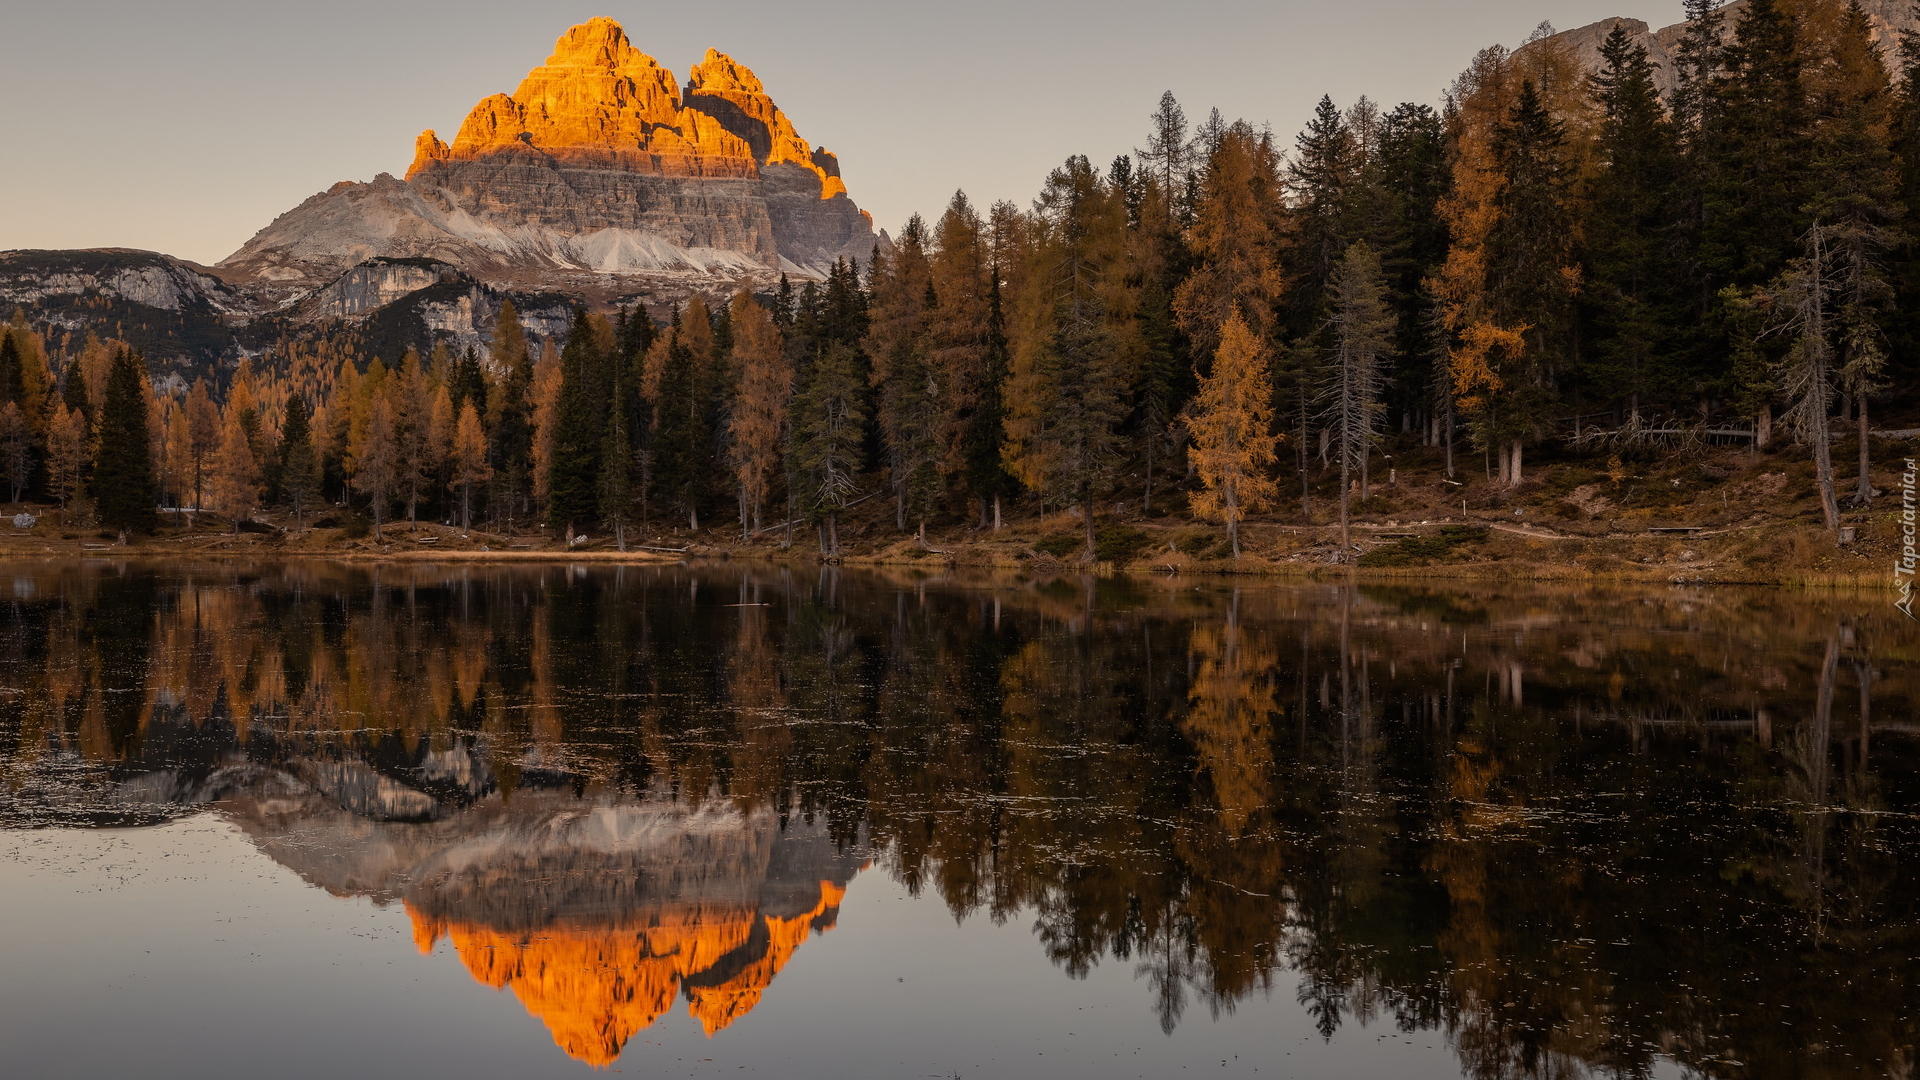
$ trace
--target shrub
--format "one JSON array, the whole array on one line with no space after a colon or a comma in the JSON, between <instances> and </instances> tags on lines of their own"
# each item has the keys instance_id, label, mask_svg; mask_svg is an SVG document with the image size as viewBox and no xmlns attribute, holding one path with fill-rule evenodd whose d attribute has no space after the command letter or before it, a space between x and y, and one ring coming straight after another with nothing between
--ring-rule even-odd
<instances>
[{"instance_id":1,"label":"shrub","mask_svg":"<svg viewBox=\"0 0 1920 1080\"><path fill-rule=\"evenodd\" d=\"M1443 527L1437 535L1407 538L1366 553L1359 558L1358 565L1366 567L1393 567L1422 565L1451 556L1456 548L1484 541L1488 535L1488 529L1463 525L1448 525Z\"/></svg>"},{"instance_id":2,"label":"shrub","mask_svg":"<svg viewBox=\"0 0 1920 1080\"><path fill-rule=\"evenodd\" d=\"M1144 531L1123 525L1114 524L1100 528L1096 535L1095 553L1097 560L1117 564L1129 563L1151 539Z\"/></svg>"},{"instance_id":3,"label":"shrub","mask_svg":"<svg viewBox=\"0 0 1920 1080\"><path fill-rule=\"evenodd\" d=\"M1033 543L1035 550L1057 559L1062 559L1072 553L1084 549L1084 538L1076 535L1064 534L1045 537Z\"/></svg>"}]
</instances>

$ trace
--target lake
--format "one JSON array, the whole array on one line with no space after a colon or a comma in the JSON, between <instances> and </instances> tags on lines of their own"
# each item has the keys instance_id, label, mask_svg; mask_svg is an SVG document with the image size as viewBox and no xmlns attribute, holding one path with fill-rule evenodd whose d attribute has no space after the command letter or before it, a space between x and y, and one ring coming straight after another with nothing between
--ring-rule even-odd
<instances>
[{"instance_id":1,"label":"lake","mask_svg":"<svg viewBox=\"0 0 1920 1080\"><path fill-rule=\"evenodd\" d=\"M1770 590L888 574L746 565L206 564L93 561L0 567L0 1072L10 1077L563 1077L603 1070L661 1076L898 1077L1821 1077L1911 1075L1920 1059L1920 631L1882 595Z\"/></svg>"}]
</instances>

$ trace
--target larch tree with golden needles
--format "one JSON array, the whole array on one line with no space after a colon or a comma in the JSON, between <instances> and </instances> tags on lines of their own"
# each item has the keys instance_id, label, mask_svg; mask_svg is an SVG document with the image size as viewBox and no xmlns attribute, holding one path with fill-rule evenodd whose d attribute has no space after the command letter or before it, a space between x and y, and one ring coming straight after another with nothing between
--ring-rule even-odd
<instances>
[{"instance_id":1,"label":"larch tree with golden needles","mask_svg":"<svg viewBox=\"0 0 1920 1080\"><path fill-rule=\"evenodd\" d=\"M744 291L732 303L733 354L741 382L729 425L730 458L740 490L743 520L751 520L753 534L762 529L762 512L779 459L793 387L793 369L769 312Z\"/></svg>"},{"instance_id":2,"label":"larch tree with golden needles","mask_svg":"<svg viewBox=\"0 0 1920 1080\"><path fill-rule=\"evenodd\" d=\"M487 482L494 474L488 459L488 443L473 401L469 400L462 403L451 446L450 461L451 482L460 489L463 536L471 527L471 497L473 485Z\"/></svg>"},{"instance_id":3,"label":"larch tree with golden needles","mask_svg":"<svg viewBox=\"0 0 1920 1080\"><path fill-rule=\"evenodd\" d=\"M1239 523L1247 513L1267 505L1278 491L1272 475L1278 438L1271 430L1272 411L1268 352L1236 311L1223 324L1212 370L1199 381L1198 393L1188 408L1187 427L1195 443L1190 456L1204 488L1191 498L1194 512L1221 520L1226 525L1234 559L1240 558Z\"/></svg>"},{"instance_id":4,"label":"larch tree with golden needles","mask_svg":"<svg viewBox=\"0 0 1920 1080\"><path fill-rule=\"evenodd\" d=\"M216 507L231 518L233 532L239 532L241 524L257 507L260 493L260 470L249 435L242 410L229 406L224 424L221 445L215 457L213 491Z\"/></svg>"},{"instance_id":5,"label":"larch tree with golden needles","mask_svg":"<svg viewBox=\"0 0 1920 1080\"><path fill-rule=\"evenodd\" d=\"M47 472L49 491L60 505L63 524L70 505L80 493L86 464L89 455L85 416L80 410L67 407L64 403L55 402L51 409L48 426Z\"/></svg>"},{"instance_id":6,"label":"larch tree with golden needles","mask_svg":"<svg viewBox=\"0 0 1920 1080\"><path fill-rule=\"evenodd\" d=\"M398 488L400 480L399 451L394 428L392 406L383 392L374 396L369 409L365 436L356 459L356 470L352 478L353 486L369 497L376 539L381 537L386 511Z\"/></svg>"}]
</instances>

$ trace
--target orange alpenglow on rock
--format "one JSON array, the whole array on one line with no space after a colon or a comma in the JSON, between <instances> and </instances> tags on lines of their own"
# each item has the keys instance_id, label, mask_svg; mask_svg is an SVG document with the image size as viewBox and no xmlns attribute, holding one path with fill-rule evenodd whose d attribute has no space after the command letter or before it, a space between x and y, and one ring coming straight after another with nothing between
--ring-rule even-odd
<instances>
[{"instance_id":1,"label":"orange alpenglow on rock","mask_svg":"<svg viewBox=\"0 0 1920 1080\"><path fill-rule=\"evenodd\" d=\"M441 937L447 937L476 981L497 989L511 989L524 1008L546 1024L557 1046L570 1056L598 1068L615 1062L630 1037L658 1022L684 988L690 1012L710 1037L749 1012L810 931L831 929L846 888L821 879L818 902L811 911L789 919L730 904L676 905L634 924L615 928L555 926L532 932L506 932L471 923L436 921L409 904L415 942L423 954L430 954Z\"/></svg>"},{"instance_id":2,"label":"orange alpenglow on rock","mask_svg":"<svg viewBox=\"0 0 1920 1080\"><path fill-rule=\"evenodd\" d=\"M475 105L449 148L431 129L419 135L408 181L440 162L468 161L530 147L554 158L594 161L672 176L757 177L761 166L786 163L803 167L819 177L821 199L847 194L835 158L823 148L813 151L773 101L754 72L712 48L692 69L683 99L671 71L632 45L617 22L602 16L574 27L560 38L546 64L529 72L513 95L495 94Z\"/></svg>"},{"instance_id":3,"label":"orange alpenglow on rock","mask_svg":"<svg viewBox=\"0 0 1920 1080\"><path fill-rule=\"evenodd\" d=\"M449 144L431 129L420 133L404 180L382 174L371 182L336 185L278 218L220 264L222 268L288 289L324 287L349 268L373 258L429 258L447 263L487 283L513 288L573 288L577 271L618 274L697 273L732 282L749 279L770 285L783 272L823 278L835 258L866 258L877 240L869 217L851 202L835 155L804 140L753 72L724 53L709 49L682 88L671 71L634 46L616 21L596 18L566 30L543 65L529 70L512 94L492 94L474 106Z\"/></svg>"}]
</instances>

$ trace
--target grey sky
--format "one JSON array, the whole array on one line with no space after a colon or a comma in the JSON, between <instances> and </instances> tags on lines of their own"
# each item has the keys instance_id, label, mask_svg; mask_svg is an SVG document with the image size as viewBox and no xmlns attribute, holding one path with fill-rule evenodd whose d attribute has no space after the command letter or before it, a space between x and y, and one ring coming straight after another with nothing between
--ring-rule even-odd
<instances>
[{"instance_id":1,"label":"grey sky","mask_svg":"<svg viewBox=\"0 0 1920 1080\"><path fill-rule=\"evenodd\" d=\"M1146 117L1162 91L1171 88L1196 122L1211 108L1272 126L1290 140L1323 92L1344 106L1363 93L1387 105L1403 100L1434 101L1480 46L1518 43L1544 18L1563 30L1615 14L1663 25L1679 19L1681 0L1490 0L1453 4L1397 0L1226 2L987 0L958 5L838 0L656 4L624 0L561 0L551 3L331 0L297 3L190 0L0 0L0 119L8 151L0 168L0 247L140 246L207 263L223 258L279 213L336 181L405 171L417 131L433 126L448 140L478 98L514 87L568 25L602 13L620 21L637 46L683 77L710 45L754 68L804 137L839 153L852 197L893 231L914 210L933 215L959 187L982 206L1005 197L1026 205L1047 169L1074 152L1102 162L1143 142Z\"/></svg>"}]
</instances>

